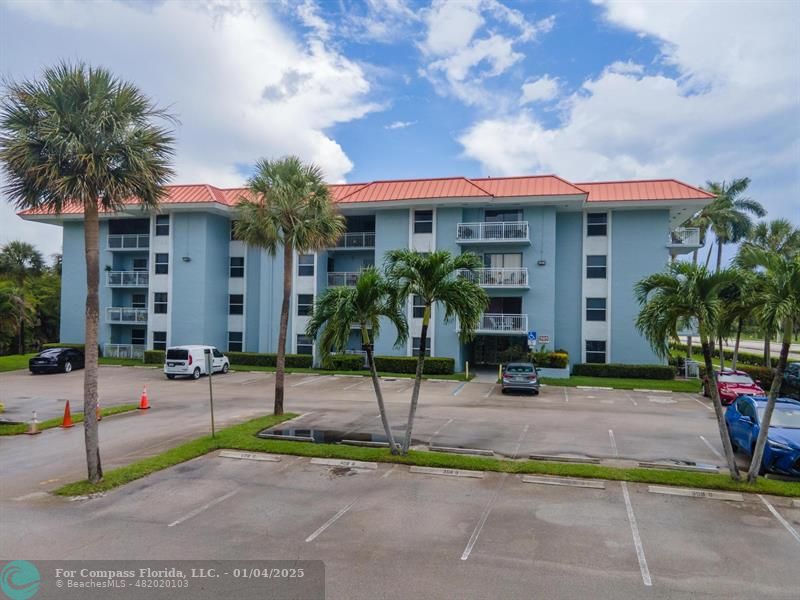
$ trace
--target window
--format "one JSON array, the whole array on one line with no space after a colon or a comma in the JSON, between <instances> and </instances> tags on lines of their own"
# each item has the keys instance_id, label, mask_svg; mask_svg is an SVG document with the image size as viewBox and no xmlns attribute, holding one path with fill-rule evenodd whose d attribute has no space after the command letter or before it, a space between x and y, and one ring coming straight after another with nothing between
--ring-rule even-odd
<instances>
[{"instance_id":1,"label":"window","mask_svg":"<svg viewBox=\"0 0 800 600\"><path fill-rule=\"evenodd\" d=\"M587 213L587 236L607 236L607 213Z\"/></svg>"},{"instance_id":2,"label":"window","mask_svg":"<svg viewBox=\"0 0 800 600\"><path fill-rule=\"evenodd\" d=\"M297 312L298 316L308 316L312 314L314 297L312 294L298 294L297 299Z\"/></svg>"},{"instance_id":3,"label":"window","mask_svg":"<svg viewBox=\"0 0 800 600\"><path fill-rule=\"evenodd\" d=\"M313 354L313 339L306 335L297 335L297 354Z\"/></svg>"},{"instance_id":4,"label":"window","mask_svg":"<svg viewBox=\"0 0 800 600\"><path fill-rule=\"evenodd\" d=\"M165 253L155 253L155 274L168 274L168 261L169 255Z\"/></svg>"},{"instance_id":5,"label":"window","mask_svg":"<svg viewBox=\"0 0 800 600\"><path fill-rule=\"evenodd\" d=\"M153 331L153 350L166 350L167 346L167 331Z\"/></svg>"},{"instance_id":6,"label":"window","mask_svg":"<svg viewBox=\"0 0 800 600\"><path fill-rule=\"evenodd\" d=\"M483 255L485 268L494 268L498 269L503 268L522 268L522 253L487 253Z\"/></svg>"},{"instance_id":7,"label":"window","mask_svg":"<svg viewBox=\"0 0 800 600\"><path fill-rule=\"evenodd\" d=\"M230 278L240 278L244 277L244 257L230 257Z\"/></svg>"},{"instance_id":8,"label":"window","mask_svg":"<svg viewBox=\"0 0 800 600\"><path fill-rule=\"evenodd\" d=\"M230 226L230 240L233 241L239 241L240 239L236 234L235 229L237 221L231 221Z\"/></svg>"},{"instance_id":9,"label":"window","mask_svg":"<svg viewBox=\"0 0 800 600\"><path fill-rule=\"evenodd\" d=\"M132 294L131 307L136 308L142 309L147 307L146 302L146 294Z\"/></svg>"},{"instance_id":10,"label":"window","mask_svg":"<svg viewBox=\"0 0 800 600\"><path fill-rule=\"evenodd\" d=\"M148 270L147 262L147 258L133 258L133 271L139 271L139 272Z\"/></svg>"},{"instance_id":11,"label":"window","mask_svg":"<svg viewBox=\"0 0 800 600\"><path fill-rule=\"evenodd\" d=\"M414 210L414 234L428 233L432 233L433 221L433 210Z\"/></svg>"},{"instance_id":12,"label":"window","mask_svg":"<svg viewBox=\"0 0 800 600\"><path fill-rule=\"evenodd\" d=\"M413 295L412 305L412 314L413 318L424 318L424 313L425 305L423 300L421 296L417 295Z\"/></svg>"},{"instance_id":13,"label":"window","mask_svg":"<svg viewBox=\"0 0 800 600\"><path fill-rule=\"evenodd\" d=\"M586 363L606 363L606 341L586 340L585 345Z\"/></svg>"},{"instance_id":14,"label":"window","mask_svg":"<svg viewBox=\"0 0 800 600\"><path fill-rule=\"evenodd\" d=\"M154 295L154 313L159 314L166 314L168 306L168 294L163 292L155 292Z\"/></svg>"},{"instance_id":15,"label":"window","mask_svg":"<svg viewBox=\"0 0 800 600\"><path fill-rule=\"evenodd\" d=\"M170 219L169 215L157 215L155 225L155 236L168 236L170 227Z\"/></svg>"},{"instance_id":16,"label":"window","mask_svg":"<svg viewBox=\"0 0 800 600\"><path fill-rule=\"evenodd\" d=\"M228 351L235 352L239 352L243 351L243 332L232 332L228 332Z\"/></svg>"},{"instance_id":17,"label":"window","mask_svg":"<svg viewBox=\"0 0 800 600\"><path fill-rule=\"evenodd\" d=\"M311 254L301 254L298 258L298 276L314 276L314 256ZM329 258L329 266L331 263L332 259ZM333 269L329 269L330 272Z\"/></svg>"},{"instance_id":18,"label":"window","mask_svg":"<svg viewBox=\"0 0 800 600\"><path fill-rule=\"evenodd\" d=\"M131 345L144 345L146 342L146 330L142 328L133 328L131 331Z\"/></svg>"},{"instance_id":19,"label":"window","mask_svg":"<svg viewBox=\"0 0 800 600\"><path fill-rule=\"evenodd\" d=\"M606 321L606 298L586 298L586 321Z\"/></svg>"},{"instance_id":20,"label":"window","mask_svg":"<svg viewBox=\"0 0 800 600\"><path fill-rule=\"evenodd\" d=\"M607 276L607 257L604 255L587 255L586 270L586 279L605 279Z\"/></svg>"},{"instance_id":21,"label":"window","mask_svg":"<svg viewBox=\"0 0 800 600\"><path fill-rule=\"evenodd\" d=\"M229 314L234 315L243 315L243 307L244 299L243 294L229 294Z\"/></svg>"},{"instance_id":22,"label":"window","mask_svg":"<svg viewBox=\"0 0 800 600\"><path fill-rule=\"evenodd\" d=\"M420 347L421 337L412 337L412 355L418 357L420 352ZM426 340L425 356L430 356L430 350L431 342L430 337L427 337Z\"/></svg>"},{"instance_id":23,"label":"window","mask_svg":"<svg viewBox=\"0 0 800 600\"><path fill-rule=\"evenodd\" d=\"M509 209L503 210L494 209L490 210L486 210L484 214L484 222L518 222L522 221L522 211L517 209Z\"/></svg>"}]
</instances>

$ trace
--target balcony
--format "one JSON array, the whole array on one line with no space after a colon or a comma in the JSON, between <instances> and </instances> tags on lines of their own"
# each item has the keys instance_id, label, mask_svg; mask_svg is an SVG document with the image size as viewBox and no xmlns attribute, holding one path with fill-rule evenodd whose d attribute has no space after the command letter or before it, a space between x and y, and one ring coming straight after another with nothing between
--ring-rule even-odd
<instances>
[{"instance_id":1,"label":"balcony","mask_svg":"<svg viewBox=\"0 0 800 600\"><path fill-rule=\"evenodd\" d=\"M366 232L351 232L343 234L329 250L374 250L375 244L375 231L368 231Z\"/></svg>"},{"instance_id":2,"label":"balcony","mask_svg":"<svg viewBox=\"0 0 800 600\"><path fill-rule=\"evenodd\" d=\"M127 324L143 324L147 322L148 316L148 310L144 308L116 307L108 307L106 313L106 322L110 323Z\"/></svg>"},{"instance_id":3,"label":"balcony","mask_svg":"<svg viewBox=\"0 0 800 600\"><path fill-rule=\"evenodd\" d=\"M477 269L473 271L465 270L460 271L460 275L476 283L482 287L489 288L528 288L528 268L485 268L483 269Z\"/></svg>"},{"instance_id":4,"label":"balcony","mask_svg":"<svg viewBox=\"0 0 800 600\"><path fill-rule=\"evenodd\" d=\"M671 231L668 237L666 246L670 249L670 254L674 256L692 252L702 247L699 228L678 228Z\"/></svg>"},{"instance_id":5,"label":"balcony","mask_svg":"<svg viewBox=\"0 0 800 600\"><path fill-rule=\"evenodd\" d=\"M149 234L108 234L107 248L114 251L121 250L135 251L138 250L149 250Z\"/></svg>"},{"instance_id":6,"label":"balcony","mask_svg":"<svg viewBox=\"0 0 800 600\"><path fill-rule=\"evenodd\" d=\"M483 314L476 330L479 333L486 333L508 335L526 335L528 330L528 314L498 314L486 313Z\"/></svg>"},{"instance_id":7,"label":"balcony","mask_svg":"<svg viewBox=\"0 0 800 600\"><path fill-rule=\"evenodd\" d=\"M107 287L114 287L143 288L148 287L149 279L149 273L145 271L107 271Z\"/></svg>"},{"instance_id":8,"label":"balcony","mask_svg":"<svg viewBox=\"0 0 800 600\"><path fill-rule=\"evenodd\" d=\"M329 272L327 276L327 283L328 287L355 286L358 279L361 273L359 272Z\"/></svg>"},{"instance_id":9,"label":"balcony","mask_svg":"<svg viewBox=\"0 0 800 600\"><path fill-rule=\"evenodd\" d=\"M463 244L486 243L530 243L528 222L523 220L518 222L489 222L461 223L457 224L456 241Z\"/></svg>"},{"instance_id":10,"label":"balcony","mask_svg":"<svg viewBox=\"0 0 800 600\"><path fill-rule=\"evenodd\" d=\"M118 358L144 359L145 345L129 344L105 344L103 347L103 357Z\"/></svg>"}]
</instances>

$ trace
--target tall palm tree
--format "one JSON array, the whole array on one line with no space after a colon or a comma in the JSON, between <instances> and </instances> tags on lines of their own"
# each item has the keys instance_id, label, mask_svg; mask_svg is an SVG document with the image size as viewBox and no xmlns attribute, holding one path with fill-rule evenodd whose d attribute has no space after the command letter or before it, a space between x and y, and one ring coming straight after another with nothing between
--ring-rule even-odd
<instances>
[{"instance_id":1,"label":"tall palm tree","mask_svg":"<svg viewBox=\"0 0 800 600\"><path fill-rule=\"evenodd\" d=\"M0 161L9 179L4 191L20 209L37 209L58 214L67 204L77 204L83 208L87 287L85 319L84 429L89 482L98 482L102 476L96 416L98 363L99 210L113 212L122 208L127 200L136 198L144 210L156 208L165 192L164 186L173 173L170 164L173 153L171 132L158 123L175 121L170 115L158 107L134 85L117 78L107 70L82 64L62 63L55 67L45 69L40 79L11 83L6 86L0 108Z\"/></svg>"},{"instance_id":2,"label":"tall palm tree","mask_svg":"<svg viewBox=\"0 0 800 600\"><path fill-rule=\"evenodd\" d=\"M731 364L731 368L735 370L737 368L741 337L744 325L761 303L755 291L761 286L761 277L757 274L745 269L737 269L736 282L728 286L720 292L723 300L723 309L720 319L720 333L725 335L735 330L735 341ZM723 359L725 355L721 355L721 367L724 366Z\"/></svg>"},{"instance_id":3,"label":"tall palm tree","mask_svg":"<svg viewBox=\"0 0 800 600\"><path fill-rule=\"evenodd\" d=\"M0 281L0 338L3 342L0 346L0 353L6 344L10 347L12 338L24 331L25 326L32 327L37 324L36 311L36 298L23 287L10 280ZM22 344L21 340L18 336L18 353L22 354L24 350L20 349Z\"/></svg>"},{"instance_id":4,"label":"tall palm tree","mask_svg":"<svg viewBox=\"0 0 800 600\"><path fill-rule=\"evenodd\" d=\"M769 323L780 323L782 332L782 344L778 362L769 392L767 405L761 420L759 435L754 449L747 477L749 483L754 482L760 470L763 457L763 453L777 396L779 392L789 352L794 327L800 319L800 255L786 256L750 245L744 245L736 259L737 264L743 268L758 269L763 272L763 283L756 293L759 301L756 317Z\"/></svg>"},{"instance_id":5,"label":"tall palm tree","mask_svg":"<svg viewBox=\"0 0 800 600\"><path fill-rule=\"evenodd\" d=\"M0 249L0 275L4 275L14 279L18 284L22 285L27 277L39 275L44 271L45 267L43 256L32 244L18 240L9 242Z\"/></svg>"},{"instance_id":6,"label":"tall palm tree","mask_svg":"<svg viewBox=\"0 0 800 600\"><path fill-rule=\"evenodd\" d=\"M649 342L655 353L665 359L669 350L669 341L677 339L677 326L689 318L696 322L701 344L706 374L710 381L711 395L726 460L732 479L740 479L716 383L716 374L712 360L712 351L715 334L718 330L722 310L721 291L736 280L735 272L725 269L712 274L704 267L685 262L676 262L670 264L665 272L653 274L637 282L634 288L636 297L641 307L635 323L637 328Z\"/></svg>"},{"instance_id":7,"label":"tall palm tree","mask_svg":"<svg viewBox=\"0 0 800 600\"><path fill-rule=\"evenodd\" d=\"M756 224L743 242L743 246L752 246L784 256L789 257L797 255L800 251L800 228L787 219L775 219L768 222L763 221Z\"/></svg>"},{"instance_id":8,"label":"tall palm tree","mask_svg":"<svg viewBox=\"0 0 800 600\"><path fill-rule=\"evenodd\" d=\"M407 303L410 296L419 296L424 307L420 337L419 352L406 432L402 448L403 455L407 453L410 445L413 425L418 402L427 347L427 338L433 306L440 305L444 310L444 321L448 322L456 318L460 326L459 336L463 342L472 338L489 301L487 294L477 283L461 275L464 271L471 272L484 266L481 258L471 252L455 256L446 251L437 251L426 254L407 249L397 249L386 253L387 276L399 302Z\"/></svg>"},{"instance_id":9,"label":"tall palm tree","mask_svg":"<svg viewBox=\"0 0 800 600\"><path fill-rule=\"evenodd\" d=\"M386 319L395 327L397 334L395 345L401 345L407 340L408 328L404 312L394 296L391 287L373 266L362 271L354 287L336 287L328 289L317 301L306 331L310 337L315 338L321 333L319 344L322 360L326 359L331 350L342 351L346 349L353 326L357 326L361 334L362 347L366 353L382 423L392 454L398 454L398 449L393 436L386 412L374 358L374 342L380 332L381 319Z\"/></svg>"},{"instance_id":10,"label":"tall palm tree","mask_svg":"<svg viewBox=\"0 0 800 600\"><path fill-rule=\"evenodd\" d=\"M293 279L294 252L305 253L321 250L334 244L345 230L344 220L337 212L319 166L303 163L299 157L291 156L275 160L262 159L256 165L256 173L248 180L248 194L238 200L238 214L234 229L236 236L249 245L262 248L275 257L279 246L283 251L283 291L276 365L274 415L283 415L286 341Z\"/></svg>"}]
</instances>

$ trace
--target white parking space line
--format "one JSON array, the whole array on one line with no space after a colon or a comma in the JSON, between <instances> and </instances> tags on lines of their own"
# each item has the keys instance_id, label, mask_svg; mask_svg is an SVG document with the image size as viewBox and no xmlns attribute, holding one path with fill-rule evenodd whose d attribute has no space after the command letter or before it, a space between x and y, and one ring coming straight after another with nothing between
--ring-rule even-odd
<instances>
[{"instance_id":1,"label":"white parking space line","mask_svg":"<svg viewBox=\"0 0 800 600\"><path fill-rule=\"evenodd\" d=\"M521 445L521 444L529 429L530 425L526 424L523 429L518 439L512 458L517 458Z\"/></svg>"},{"instance_id":2,"label":"white parking space line","mask_svg":"<svg viewBox=\"0 0 800 600\"><path fill-rule=\"evenodd\" d=\"M759 494L758 496L766 506L773 515L794 538L800 544L800 535L791 525L773 506L766 498Z\"/></svg>"},{"instance_id":3,"label":"white parking space line","mask_svg":"<svg viewBox=\"0 0 800 600\"><path fill-rule=\"evenodd\" d=\"M628 518L630 524L640 570L643 582L645 586L652 586L652 581L644 552L635 516L630 499L627 484L627 482L622 481L622 487L623 495L626 506Z\"/></svg>"},{"instance_id":4,"label":"white parking space line","mask_svg":"<svg viewBox=\"0 0 800 600\"><path fill-rule=\"evenodd\" d=\"M499 483L493 495L484 510L479 521L474 530L461 557L462 561L468 559L476 543L481 531L484 526L493 507L499 495L501 489L507 477L507 473L504 473L501 478Z\"/></svg>"},{"instance_id":5,"label":"white parking space line","mask_svg":"<svg viewBox=\"0 0 800 600\"><path fill-rule=\"evenodd\" d=\"M613 430L609 429L608 431L611 445L612 448L615 456L618 456L618 450Z\"/></svg>"},{"instance_id":6,"label":"white parking space line","mask_svg":"<svg viewBox=\"0 0 800 600\"><path fill-rule=\"evenodd\" d=\"M442 431L455 419L451 418L446 422L433 433L430 438L428 443L430 445L435 437Z\"/></svg>"},{"instance_id":7,"label":"white parking space line","mask_svg":"<svg viewBox=\"0 0 800 600\"><path fill-rule=\"evenodd\" d=\"M483 397L486 398L488 398L494 391L496 387L496 384L493 384L486 393Z\"/></svg>"},{"instance_id":8,"label":"white parking space line","mask_svg":"<svg viewBox=\"0 0 800 600\"><path fill-rule=\"evenodd\" d=\"M564 398L565 402L569 402L569 396L568 391L566 386L563 386L562 389L564 393Z\"/></svg>"},{"instance_id":9,"label":"white parking space line","mask_svg":"<svg viewBox=\"0 0 800 600\"><path fill-rule=\"evenodd\" d=\"M191 511L182 517L169 524L168 527L173 527L182 523L194 517L208 509L222 502L236 494L239 490L234 490L226 494L213 500L198 508Z\"/></svg>"},{"instance_id":10,"label":"white parking space line","mask_svg":"<svg viewBox=\"0 0 800 600\"><path fill-rule=\"evenodd\" d=\"M361 380L357 382L344 387L343 390L349 390L355 388L359 386L365 382L363 378Z\"/></svg>"},{"instance_id":11,"label":"white parking space line","mask_svg":"<svg viewBox=\"0 0 800 600\"><path fill-rule=\"evenodd\" d=\"M452 392L452 396L457 396L462 390L466 384L466 382L461 382Z\"/></svg>"},{"instance_id":12,"label":"white parking space line","mask_svg":"<svg viewBox=\"0 0 800 600\"><path fill-rule=\"evenodd\" d=\"M708 448L721 460L725 459L724 458L720 452L716 450L708 440L702 435L698 436Z\"/></svg>"},{"instance_id":13,"label":"white parking space line","mask_svg":"<svg viewBox=\"0 0 800 600\"><path fill-rule=\"evenodd\" d=\"M381 477L381 479L385 479L389 477L396 469L398 465L394 464L391 468L386 471Z\"/></svg>"},{"instance_id":14,"label":"white parking space line","mask_svg":"<svg viewBox=\"0 0 800 600\"><path fill-rule=\"evenodd\" d=\"M356 503L357 499L355 499L343 508L324 524L313 533L305 539L305 542L310 542L314 540L337 520L341 517Z\"/></svg>"},{"instance_id":15,"label":"white parking space line","mask_svg":"<svg viewBox=\"0 0 800 600\"><path fill-rule=\"evenodd\" d=\"M692 396L690 396L690 398L705 408L710 411L714 410L712 405L711 407L707 404Z\"/></svg>"},{"instance_id":16,"label":"white parking space line","mask_svg":"<svg viewBox=\"0 0 800 600\"><path fill-rule=\"evenodd\" d=\"M304 379L296 383L292 383L290 387L296 387L308 384L314 382L323 381L327 379L327 376L313 376Z\"/></svg>"},{"instance_id":17,"label":"white parking space line","mask_svg":"<svg viewBox=\"0 0 800 600\"><path fill-rule=\"evenodd\" d=\"M627 398L631 401L634 406L638 406L638 404L631 394L627 392L626 393Z\"/></svg>"}]
</instances>

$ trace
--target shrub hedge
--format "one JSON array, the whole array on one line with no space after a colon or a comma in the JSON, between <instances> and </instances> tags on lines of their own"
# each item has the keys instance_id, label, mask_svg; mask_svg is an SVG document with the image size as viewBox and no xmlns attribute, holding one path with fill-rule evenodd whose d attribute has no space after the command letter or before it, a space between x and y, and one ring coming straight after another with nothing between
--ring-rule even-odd
<instances>
[{"instance_id":1,"label":"shrub hedge","mask_svg":"<svg viewBox=\"0 0 800 600\"><path fill-rule=\"evenodd\" d=\"M322 361L322 367L324 370L339 371L354 371L361 370L364 365L364 357L357 354L331 354Z\"/></svg>"},{"instance_id":2,"label":"shrub hedge","mask_svg":"<svg viewBox=\"0 0 800 600\"><path fill-rule=\"evenodd\" d=\"M146 350L144 353L144 364L163 364L165 361L165 351L161 350Z\"/></svg>"},{"instance_id":3,"label":"shrub hedge","mask_svg":"<svg viewBox=\"0 0 800 600\"><path fill-rule=\"evenodd\" d=\"M569 361L569 357L566 351L558 350L553 352L543 351L529 353L528 357L537 367L546 368L567 368Z\"/></svg>"},{"instance_id":4,"label":"shrub hedge","mask_svg":"<svg viewBox=\"0 0 800 600\"><path fill-rule=\"evenodd\" d=\"M763 355L747 352L740 351L738 355L737 366L746 365L759 366L763 366ZM702 362L702 350L698 341L697 345L693 343L693 359ZM685 352L688 350L686 344L673 344L671 349L679 350ZM724 353L725 361L732 361L733 355L733 351L725 348ZM777 366L778 360L778 356L772 355L770 361L773 368ZM717 347L712 352L712 357L719 358L719 352Z\"/></svg>"},{"instance_id":5,"label":"shrub hedge","mask_svg":"<svg viewBox=\"0 0 800 600\"><path fill-rule=\"evenodd\" d=\"M383 372L398 373L416 373L417 357L375 356L376 370ZM455 362L453 358L441 357L426 357L423 366L423 373L428 375L443 374L453 374Z\"/></svg>"},{"instance_id":6,"label":"shrub hedge","mask_svg":"<svg viewBox=\"0 0 800 600\"><path fill-rule=\"evenodd\" d=\"M225 355L229 357L231 365L240 365L267 366L272 367L276 366L277 355L273 353L226 352ZM286 354L285 359L285 366L288 368L311 368L313 360L312 355L302 354Z\"/></svg>"},{"instance_id":7,"label":"shrub hedge","mask_svg":"<svg viewBox=\"0 0 800 600\"><path fill-rule=\"evenodd\" d=\"M676 372L675 366L658 365L616 364L605 364L581 363L573 366L572 374L578 376L606 377L611 378L628 378L645 379L668 380L674 379Z\"/></svg>"}]
</instances>

